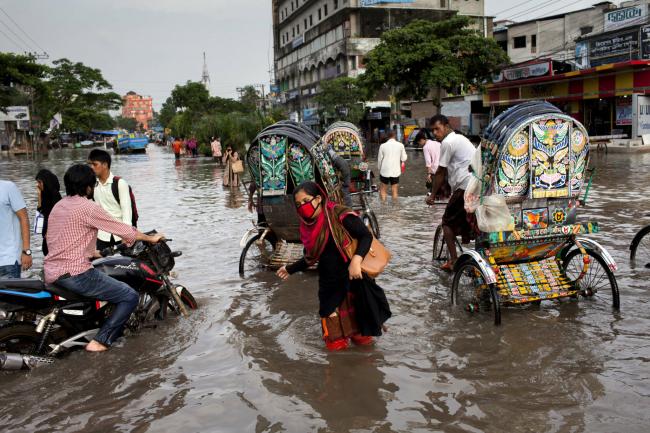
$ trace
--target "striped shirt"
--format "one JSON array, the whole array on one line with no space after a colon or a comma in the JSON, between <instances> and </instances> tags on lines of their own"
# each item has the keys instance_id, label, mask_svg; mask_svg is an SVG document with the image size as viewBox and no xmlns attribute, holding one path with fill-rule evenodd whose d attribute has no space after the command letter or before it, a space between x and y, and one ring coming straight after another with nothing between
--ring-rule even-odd
<instances>
[{"instance_id":1,"label":"striped shirt","mask_svg":"<svg viewBox=\"0 0 650 433\"><path fill-rule=\"evenodd\" d=\"M48 230L46 235L49 251L44 261L45 281L50 284L63 275L68 274L72 276L78 275L92 268L91 259L95 250L98 229L119 235L128 246L135 242L137 230L132 226L117 221L96 203L86 198L79 196L68 196L59 201L54 207L48 219Z\"/></svg>"}]
</instances>

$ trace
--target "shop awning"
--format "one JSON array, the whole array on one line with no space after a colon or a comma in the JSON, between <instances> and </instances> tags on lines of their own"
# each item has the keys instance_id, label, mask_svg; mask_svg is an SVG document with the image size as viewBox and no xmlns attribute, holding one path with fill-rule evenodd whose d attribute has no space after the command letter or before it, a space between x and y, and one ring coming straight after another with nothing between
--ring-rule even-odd
<instances>
[{"instance_id":1,"label":"shop awning","mask_svg":"<svg viewBox=\"0 0 650 433\"><path fill-rule=\"evenodd\" d=\"M650 60L633 60L625 62L604 65L588 69L564 73L556 75L488 85L483 96L484 105L513 105L527 100L542 99L552 101L571 101L602 98L635 94L650 94Z\"/></svg>"}]
</instances>

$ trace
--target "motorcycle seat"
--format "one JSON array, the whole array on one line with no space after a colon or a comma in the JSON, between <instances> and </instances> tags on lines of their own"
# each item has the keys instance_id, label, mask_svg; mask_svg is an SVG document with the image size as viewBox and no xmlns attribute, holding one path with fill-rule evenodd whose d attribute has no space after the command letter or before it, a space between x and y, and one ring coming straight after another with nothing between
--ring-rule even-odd
<instances>
[{"instance_id":1,"label":"motorcycle seat","mask_svg":"<svg viewBox=\"0 0 650 433\"><path fill-rule=\"evenodd\" d=\"M31 289L29 291L39 291L44 289L45 287L44 283L39 279L20 279L4 278L0 278L0 288L21 291L20 289Z\"/></svg>"},{"instance_id":2,"label":"motorcycle seat","mask_svg":"<svg viewBox=\"0 0 650 433\"><path fill-rule=\"evenodd\" d=\"M78 301L91 300L96 300L93 298L89 298L74 292L61 286L55 283L47 286L46 290L52 294L57 295L68 300L73 301L80 300Z\"/></svg>"}]
</instances>

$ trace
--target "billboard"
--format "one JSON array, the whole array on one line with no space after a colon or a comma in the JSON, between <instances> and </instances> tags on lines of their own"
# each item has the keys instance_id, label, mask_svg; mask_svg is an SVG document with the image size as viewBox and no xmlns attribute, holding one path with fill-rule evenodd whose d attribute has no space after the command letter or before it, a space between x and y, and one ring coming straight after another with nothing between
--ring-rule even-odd
<instances>
[{"instance_id":1,"label":"billboard","mask_svg":"<svg viewBox=\"0 0 650 433\"><path fill-rule=\"evenodd\" d=\"M639 35L640 43L640 52L639 59L650 59L650 25L640 27L640 37Z\"/></svg>"},{"instance_id":2,"label":"billboard","mask_svg":"<svg viewBox=\"0 0 650 433\"><path fill-rule=\"evenodd\" d=\"M604 30L605 32L631 26L637 24L641 24L645 22L648 15L648 4L641 4L624 8L620 8L604 14Z\"/></svg>"},{"instance_id":3,"label":"billboard","mask_svg":"<svg viewBox=\"0 0 650 433\"><path fill-rule=\"evenodd\" d=\"M621 62L630 60L636 58L636 54L639 47L639 33L635 28L634 30L613 34L589 40L589 58L590 66L593 67L605 64Z\"/></svg>"},{"instance_id":4,"label":"billboard","mask_svg":"<svg viewBox=\"0 0 650 433\"><path fill-rule=\"evenodd\" d=\"M545 61L503 69L497 76L493 77L493 82L497 83L504 81L513 81L549 75L552 75L552 60L545 60Z\"/></svg>"},{"instance_id":5,"label":"billboard","mask_svg":"<svg viewBox=\"0 0 650 433\"><path fill-rule=\"evenodd\" d=\"M360 0L360 6L362 7L375 5L379 4L396 3L414 3L415 0Z\"/></svg>"},{"instance_id":6,"label":"billboard","mask_svg":"<svg viewBox=\"0 0 650 433\"><path fill-rule=\"evenodd\" d=\"M29 110L27 106L9 106L4 108L5 111L0 110L0 122L9 121L29 121Z\"/></svg>"}]
</instances>

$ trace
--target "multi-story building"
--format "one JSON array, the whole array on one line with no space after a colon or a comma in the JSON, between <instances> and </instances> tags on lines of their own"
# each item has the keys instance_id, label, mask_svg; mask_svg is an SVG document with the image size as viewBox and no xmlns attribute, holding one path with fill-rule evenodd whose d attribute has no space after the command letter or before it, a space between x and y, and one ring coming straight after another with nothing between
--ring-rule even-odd
<instances>
[{"instance_id":1,"label":"multi-story building","mask_svg":"<svg viewBox=\"0 0 650 433\"><path fill-rule=\"evenodd\" d=\"M344 76L356 77L364 71L364 56L379 43L381 34L386 30L403 26L416 19L440 20L457 13L476 18L476 26L487 35L491 33L491 20L484 16L484 0L273 0L273 16L276 90L279 90L280 99L288 108L293 119L307 119L307 123L316 123L313 96L319 92L319 83L323 80Z\"/></svg>"},{"instance_id":2,"label":"multi-story building","mask_svg":"<svg viewBox=\"0 0 650 433\"><path fill-rule=\"evenodd\" d=\"M153 119L153 106L152 97L148 96L146 97L139 95L131 90L126 95L122 97L123 102L122 111L122 117L129 118L134 118L144 130L148 129L148 122Z\"/></svg>"},{"instance_id":3,"label":"multi-story building","mask_svg":"<svg viewBox=\"0 0 650 433\"><path fill-rule=\"evenodd\" d=\"M508 21L503 27L495 29L494 35L497 40L502 40L502 33L507 35L506 50L510 59L514 64L542 57L558 60L573 59L576 39L582 36L602 32L604 28L603 13L617 7L612 2L601 2L587 8L560 14L546 16L531 20L514 23Z\"/></svg>"}]
</instances>

